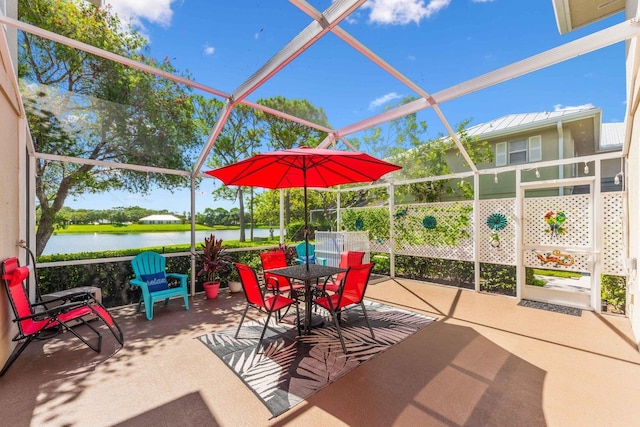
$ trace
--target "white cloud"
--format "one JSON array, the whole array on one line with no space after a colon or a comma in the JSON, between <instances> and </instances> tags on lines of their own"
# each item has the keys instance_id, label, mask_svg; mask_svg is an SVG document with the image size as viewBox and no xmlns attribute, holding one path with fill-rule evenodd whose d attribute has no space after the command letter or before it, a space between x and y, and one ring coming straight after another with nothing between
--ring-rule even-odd
<instances>
[{"instance_id":1,"label":"white cloud","mask_svg":"<svg viewBox=\"0 0 640 427\"><path fill-rule=\"evenodd\" d=\"M363 5L363 8L371 10L369 18L369 22L373 23L393 25L405 25L414 22L418 24L423 18L427 18L435 14L449 5L452 0L429 0L425 5L425 0L370 0Z\"/></svg>"},{"instance_id":2,"label":"white cloud","mask_svg":"<svg viewBox=\"0 0 640 427\"><path fill-rule=\"evenodd\" d=\"M395 92L391 92L391 93L386 94L376 99L369 104L369 110L372 110L394 99L402 98L400 97L402 96Z\"/></svg>"},{"instance_id":3,"label":"white cloud","mask_svg":"<svg viewBox=\"0 0 640 427\"><path fill-rule=\"evenodd\" d=\"M344 19L344 22L350 24L357 24L361 18L362 14L359 10L357 10L351 14Z\"/></svg>"},{"instance_id":4,"label":"white cloud","mask_svg":"<svg viewBox=\"0 0 640 427\"><path fill-rule=\"evenodd\" d=\"M496 0L472 0L472 2L477 3L487 3L495 1Z\"/></svg>"},{"instance_id":5,"label":"white cloud","mask_svg":"<svg viewBox=\"0 0 640 427\"><path fill-rule=\"evenodd\" d=\"M203 47L203 53L205 56L209 56L214 54L215 52L215 48L206 44Z\"/></svg>"},{"instance_id":6,"label":"white cloud","mask_svg":"<svg viewBox=\"0 0 640 427\"><path fill-rule=\"evenodd\" d=\"M122 21L129 24L140 31L145 36L146 30L143 21L164 26L169 28L173 14L171 4L177 0L106 0L105 3L111 5L113 12L117 14Z\"/></svg>"},{"instance_id":7,"label":"white cloud","mask_svg":"<svg viewBox=\"0 0 640 427\"><path fill-rule=\"evenodd\" d=\"M589 103L585 104L576 106L562 106L562 104L558 104L554 105L554 111L557 112L564 111L579 110L584 109L595 108L594 104Z\"/></svg>"}]
</instances>

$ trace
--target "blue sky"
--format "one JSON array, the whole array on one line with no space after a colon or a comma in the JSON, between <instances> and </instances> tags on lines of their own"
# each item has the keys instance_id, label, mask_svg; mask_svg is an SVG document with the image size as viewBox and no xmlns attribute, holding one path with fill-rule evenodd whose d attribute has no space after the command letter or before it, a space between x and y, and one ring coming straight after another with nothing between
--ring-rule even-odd
<instances>
[{"instance_id":1,"label":"blue sky","mask_svg":"<svg viewBox=\"0 0 640 427\"><path fill-rule=\"evenodd\" d=\"M371 0L340 24L342 28L428 92L434 93L623 21L622 13L565 35L558 33L551 0ZM121 17L128 19L150 42L152 56L160 59L167 56L179 70L188 70L194 80L230 94L307 25L312 20L289 1L239 0L230 1L160 0L106 0ZM603 109L603 122L623 122L625 109L625 73L624 42L612 46L440 105L441 110L452 126L467 118L478 124L512 113L547 111L590 105ZM252 101L278 95L290 98L304 98L324 109L333 128L337 129L381 113L386 101L416 95L411 90L384 72L333 34L329 33L247 98ZM102 198L100 202L112 206L139 205L151 208L175 210L177 200L188 211L189 195L156 192L142 199L117 192ZM429 123L429 137L438 137L445 128L431 109L419 113L419 117ZM215 202L208 196L210 184L199 191L197 212L209 207L231 207L228 202ZM321 12L331 5L331 0L309 0ZM72 207L90 207L89 199L68 203Z\"/></svg>"}]
</instances>

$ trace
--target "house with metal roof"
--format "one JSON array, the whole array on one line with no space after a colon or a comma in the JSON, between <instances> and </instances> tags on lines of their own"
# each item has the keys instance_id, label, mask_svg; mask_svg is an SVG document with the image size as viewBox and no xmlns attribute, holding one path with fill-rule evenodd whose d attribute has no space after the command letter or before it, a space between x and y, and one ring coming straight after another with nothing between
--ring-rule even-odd
<instances>
[{"instance_id":1,"label":"house with metal roof","mask_svg":"<svg viewBox=\"0 0 640 427\"><path fill-rule=\"evenodd\" d=\"M540 112L509 114L491 121L469 127L465 132L469 137L488 142L493 155L493 161L476 164L479 170L493 170L495 174L485 174L480 176L481 198L512 197L516 190L515 181L511 175L514 170L524 170L524 174L532 180L546 180L582 177L594 174L594 157L602 153L622 151L624 137L624 123L601 123L602 112L600 108L590 107L550 112ZM611 159L602 161L601 180L602 191L616 191L621 189L619 177L621 167L619 159ZM454 173L467 172L468 168L454 147L449 153L446 160ZM556 162L565 160L564 164L547 166L545 162ZM579 192L580 188L571 188L571 192ZM618 184L614 183L618 175ZM573 158L576 162L568 162Z\"/></svg>"},{"instance_id":2,"label":"house with metal roof","mask_svg":"<svg viewBox=\"0 0 640 427\"><path fill-rule=\"evenodd\" d=\"M139 219L138 222L142 224L178 224L182 222L181 220L173 215L168 215L152 215Z\"/></svg>"}]
</instances>

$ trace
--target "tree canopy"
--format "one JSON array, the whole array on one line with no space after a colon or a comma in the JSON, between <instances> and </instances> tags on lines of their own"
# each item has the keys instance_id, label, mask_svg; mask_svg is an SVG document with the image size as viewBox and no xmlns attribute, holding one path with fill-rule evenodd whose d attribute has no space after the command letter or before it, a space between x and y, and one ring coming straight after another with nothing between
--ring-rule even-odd
<instances>
[{"instance_id":1,"label":"tree canopy","mask_svg":"<svg viewBox=\"0 0 640 427\"><path fill-rule=\"evenodd\" d=\"M36 152L108 162L153 166L177 170L190 170L223 105L221 101L193 94L190 87L24 32L19 39L19 75L27 117ZM39 158L36 163L36 192L39 222L36 237L37 254L42 252L56 225L64 221L61 211L67 197L119 188L142 193L156 186L169 189L187 185L186 179L178 175L140 172L131 170ZM160 61L150 57L146 40L132 28L125 27L108 7L98 8L87 2L78 0L19 0L19 18L23 21L88 44L142 62L173 74L180 74L167 57ZM211 150L207 165L214 168L233 163L260 152L306 146L314 147L327 136L325 132L273 115L236 104ZM414 113L392 121L384 127L371 128L362 138L350 139L351 144L377 157L402 160L407 178L442 175L450 172L448 161L455 149L448 139L425 140L427 124ZM264 223L277 223L275 203L279 203L278 192L264 192L256 197L254 213L253 190L221 187L213 197L238 201L238 208L227 214L227 220L239 223L244 236L245 222L248 217ZM304 99L289 99L277 96L258 100L258 104L328 127L328 120L323 110ZM454 188L440 181L437 186L411 185L404 195L419 201L433 201ZM380 201L386 196L383 189L347 193L341 200L341 206L360 206ZM309 209L322 209L325 220L330 221L336 202L335 192L310 192ZM486 145L467 136L464 129L468 122L458 125L462 141L474 162L486 161L491 154ZM286 224L303 217L301 190L286 190L284 207ZM458 188L466 195L470 189L464 181ZM215 212L209 212L205 218L212 219ZM413 98L404 98L400 103L410 102ZM247 200L250 214L244 213Z\"/></svg>"},{"instance_id":2,"label":"tree canopy","mask_svg":"<svg viewBox=\"0 0 640 427\"><path fill-rule=\"evenodd\" d=\"M264 133L263 124L255 110L244 105L236 105L231 112L212 148L207 166L216 168L234 163L250 156L259 151ZM246 241L245 230L246 226L245 222L244 187L232 187L220 186L214 192L214 198L233 201L237 201L239 206L240 242ZM212 128L223 105L220 101L213 99L207 100L199 97L199 111L198 109L199 124L205 131ZM254 206L250 205L251 211Z\"/></svg>"},{"instance_id":3,"label":"tree canopy","mask_svg":"<svg viewBox=\"0 0 640 427\"><path fill-rule=\"evenodd\" d=\"M172 169L189 170L195 155L194 151L203 138L193 119L195 108L190 88L43 38L22 32L19 41L19 76L36 152L112 162L159 166ZM111 52L143 62L174 74L178 73L168 58L158 61L145 55L148 50L145 39L133 29L124 27L108 8L98 8L85 1L41 0L19 0L20 20ZM120 188L143 192L156 185L162 188L172 188L186 183L180 176L165 174L147 174L121 169L114 171L105 167L40 159L36 162L36 194L40 216L36 239L37 254L41 253L53 231L57 215L69 195Z\"/></svg>"}]
</instances>

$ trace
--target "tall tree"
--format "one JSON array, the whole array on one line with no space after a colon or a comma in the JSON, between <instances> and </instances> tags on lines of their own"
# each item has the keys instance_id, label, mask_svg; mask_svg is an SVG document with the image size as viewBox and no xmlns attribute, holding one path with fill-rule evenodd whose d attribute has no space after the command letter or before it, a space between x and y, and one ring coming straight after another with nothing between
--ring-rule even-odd
<instances>
[{"instance_id":1,"label":"tall tree","mask_svg":"<svg viewBox=\"0 0 640 427\"><path fill-rule=\"evenodd\" d=\"M439 138L415 144L414 148L398 156L404 166L402 172L404 177L408 179L447 175L453 172L450 165L454 158L458 158L457 162L460 162L461 155L450 136L440 136ZM418 202L431 202L442 201L444 197L456 194L461 198L469 199L473 198L473 189L470 183L463 180L457 181L455 185L450 184L452 180L445 179L426 183L418 183L410 184L405 192ZM493 153L487 141L482 141L475 137L469 136L466 129L471 120L467 119L456 125L456 133L460 141L470 158L476 165L493 161ZM403 194L402 188L398 194Z\"/></svg>"},{"instance_id":2,"label":"tall tree","mask_svg":"<svg viewBox=\"0 0 640 427\"><path fill-rule=\"evenodd\" d=\"M426 121L419 120L416 112L391 121L384 127L375 127L368 130L362 140L352 139L350 143L377 157L386 158L402 166L401 175L406 179L412 179L451 174L450 160L462 156L450 137L441 135L435 139L426 138L428 127ZM464 180L452 185L450 180L440 180L428 183L415 183L405 187L396 187L396 196L408 197L420 202L429 202L440 201L446 196L456 193L465 199L473 196L471 185ZM472 161L476 164L493 161L493 154L487 141L479 141L477 137L472 137L467 134L466 129L470 122L470 118L456 125L457 135ZM379 190L371 192L361 192L353 199L357 206L384 196ZM415 100L415 97L406 97L395 103L389 103L384 110L392 109Z\"/></svg>"},{"instance_id":3,"label":"tall tree","mask_svg":"<svg viewBox=\"0 0 640 427\"><path fill-rule=\"evenodd\" d=\"M216 168L231 164L250 156L256 151L259 146L264 130L255 110L243 105L238 105L233 108L212 148L207 165ZM242 242L246 241L245 231L246 227L246 218L244 202L244 187L230 187L222 186L213 191L215 199L224 199L238 202L240 230L239 240ZM218 113L222 107L222 102L215 99L206 99L198 97L198 107L199 125L207 132L214 126Z\"/></svg>"},{"instance_id":4,"label":"tall tree","mask_svg":"<svg viewBox=\"0 0 640 427\"><path fill-rule=\"evenodd\" d=\"M324 132L271 114L260 112L260 116L266 124L266 131L269 137L267 145L275 150L289 149L304 146L315 147L328 135ZM310 101L303 99L287 99L281 96L271 98L259 99L256 103L320 125L328 127L328 120L323 108L315 107ZM285 224L289 223L291 218L290 199L290 191L285 191Z\"/></svg>"},{"instance_id":5,"label":"tall tree","mask_svg":"<svg viewBox=\"0 0 640 427\"><path fill-rule=\"evenodd\" d=\"M194 108L189 88L158 77L134 70L112 61L23 32L20 36L19 53L19 74L26 99L25 106L36 151L49 154L134 164L160 166L173 169L188 170L194 156L193 150L201 140L193 119ZM124 28L118 18L107 8L99 9L88 2L77 0L19 0L19 19L39 27L126 57L145 62L172 73L178 73L168 59L158 62L144 55L148 50L145 39L131 28ZM155 184L166 189L185 184L179 177L165 174L142 174L126 170L113 171L108 168L39 159L36 165L36 195L40 212L36 241L37 254L41 254L53 231L56 216L68 196L91 192L95 193L115 188L144 192Z\"/></svg>"},{"instance_id":6,"label":"tall tree","mask_svg":"<svg viewBox=\"0 0 640 427\"><path fill-rule=\"evenodd\" d=\"M254 212L256 222L265 225L275 225L279 223L279 213L280 197L279 190L273 191L266 191L256 196L256 207ZM335 211L337 204L337 196L335 192L317 191L308 191L308 198L307 202L309 211L318 210L322 211L321 217L323 223L334 225L335 215ZM290 194L290 207L292 222L296 220L302 221L304 217L304 202L303 191L300 189L291 189ZM341 196L341 201L342 207L353 205L354 196L355 192L348 192Z\"/></svg>"}]
</instances>

